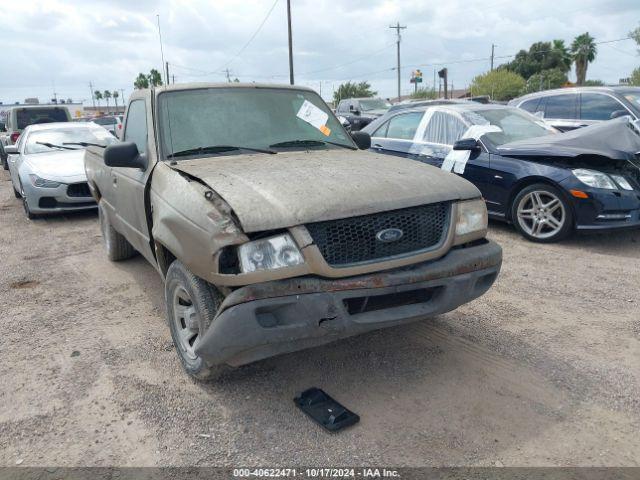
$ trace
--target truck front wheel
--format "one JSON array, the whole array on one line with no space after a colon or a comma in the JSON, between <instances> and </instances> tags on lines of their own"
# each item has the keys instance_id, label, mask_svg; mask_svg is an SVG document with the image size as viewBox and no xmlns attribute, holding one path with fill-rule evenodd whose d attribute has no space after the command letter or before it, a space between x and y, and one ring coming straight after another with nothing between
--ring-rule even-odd
<instances>
[{"instance_id":1,"label":"truck front wheel","mask_svg":"<svg viewBox=\"0 0 640 480\"><path fill-rule=\"evenodd\" d=\"M195 353L195 349L204 334L211 324L222 301L222 296L209 284L189 271L180 261L176 260L170 266L166 274L165 287L165 297L169 326L175 347L183 367L189 375L199 380L211 380L218 376L224 367L211 365Z\"/></svg>"}]
</instances>

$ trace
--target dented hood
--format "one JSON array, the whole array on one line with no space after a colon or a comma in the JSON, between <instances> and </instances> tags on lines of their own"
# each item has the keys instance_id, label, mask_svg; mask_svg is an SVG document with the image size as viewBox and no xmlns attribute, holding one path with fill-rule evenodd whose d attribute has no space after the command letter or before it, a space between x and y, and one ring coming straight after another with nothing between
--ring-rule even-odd
<instances>
[{"instance_id":1,"label":"dented hood","mask_svg":"<svg viewBox=\"0 0 640 480\"><path fill-rule=\"evenodd\" d=\"M634 160L636 153L640 152L640 136L626 117L603 122L590 126L559 134L553 134L504 144L496 149L500 155L512 157L552 156L557 157L576 157L582 155L595 155L618 160Z\"/></svg>"},{"instance_id":2,"label":"dented hood","mask_svg":"<svg viewBox=\"0 0 640 480\"><path fill-rule=\"evenodd\" d=\"M271 155L266 154L221 156L179 161L173 168L199 179L208 185L228 203L237 216L245 232L254 232L288 227L307 223L355 216L443 201L476 198L481 195L476 187L462 178L416 161L362 151L332 149L325 150L288 152Z\"/></svg>"}]
</instances>

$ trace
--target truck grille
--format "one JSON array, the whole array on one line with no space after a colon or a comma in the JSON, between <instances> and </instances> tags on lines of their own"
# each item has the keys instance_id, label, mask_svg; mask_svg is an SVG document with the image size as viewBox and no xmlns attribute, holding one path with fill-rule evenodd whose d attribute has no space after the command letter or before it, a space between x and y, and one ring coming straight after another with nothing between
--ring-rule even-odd
<instances>
[{"instance_id":1,"label":"truck grille","mask_svg":"<svg viewBox=\"0 0 640 480\"><path fill-rule=\"evenodd\" d=\"M332 266L344 266L380 260L390 257L434 249L446 238L449 221L450 203L438 203L362 216L307 224L306 227L327 263ZM387 229L400 229L403 235L397 240L386 242L380 240L375 236Z\"/></svg>"},{"instance_id":2,"label":"truck grille","mask_svg":"<svg viewBox=\"0 0 640 480\"><path fill-rule=\"evenodd\" d=\"M91 195L88 184L85 182L82 183L70 184L67 189L67 195L70 197L90 197Z\"/></svg>"}]
</instances>

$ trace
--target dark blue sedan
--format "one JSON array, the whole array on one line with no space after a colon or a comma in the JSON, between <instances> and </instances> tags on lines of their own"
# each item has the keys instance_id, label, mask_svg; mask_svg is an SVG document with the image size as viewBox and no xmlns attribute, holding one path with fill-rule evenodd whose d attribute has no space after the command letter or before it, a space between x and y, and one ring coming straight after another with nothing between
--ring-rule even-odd
<instances>
[{"instance_id":1,"label":"dark blue sedan","mask_svg":"<svg viewBox=\"0 0 640 480\"><path fill-rule=\"evenodd\" d=\"M491 217L511 222L523 236L532 241L543 242L559 241L575 230L597 230L636 227L640 225L640 135L636 127L626 117L567 133L559 133L533 116L517 108L497 105L481 105L470 103L443 105L402 110L389 113L367 126L363 131L371 135L372 151L411 158L459 174L476 185L482 193Z\"/></svg>"}]
</instances>

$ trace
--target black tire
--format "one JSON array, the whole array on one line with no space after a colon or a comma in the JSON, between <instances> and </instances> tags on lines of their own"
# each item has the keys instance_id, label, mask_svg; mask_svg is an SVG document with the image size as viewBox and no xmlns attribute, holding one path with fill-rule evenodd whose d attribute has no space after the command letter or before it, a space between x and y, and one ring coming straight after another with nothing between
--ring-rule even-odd
<instances>
[{"instance_id":1,"label":"black tire","mask_svg":"<svg viewBox=\"0 0 640 480\"><path fill-rule=\"evenodd\" d=\"M169 326L176 351L184 369L189 375L200 381L212 381L228 368L223 365L211 365L193 351L200 335L209 328L223 299L222 295L207 282L191 273L180 261L176 260L169 267L165 281L165 299ZM192 335L188 340L186 335ZM192 316L185 313L192 312Z\"/></svg>"},{"instance_id":2,"label":"black tire","mask_svg":"<svg viewBox=\"0 0 640 480\"><path fill-rule=\"evenodd\" d=\"M4 146L1 142L0 144L0 160L4 169L5 170L9 170L8 160L8 156L4 150Z\"/></svg>"},{"instance_id":3,"label":"black tire","mask_svg":"<svg viewBox=\"0 0 640 480\"><path fill-rule=\"evenodd\" d=\"M128 259L136 255L136 251L126 238L114 229L109 220L104 206L100 201L98 211L104 245L109 259L114 262Z\"/></svg>"},{"instance_id":4,"label":"black tire","mask_svg":"<svg viewBox=\"0 0 640 480\"><path fill-rule=\"evenodd\" d=\"M18 190L14 187L13 188L15 198L20 199L22 198L22 196Z\"/></svg>"},{"instance_id":5,"label":"black tire","mask_svg":"<svg viewBox=\"0 0 640 480\"><path fill-rule=\"evenodd\" d=\"M32 212L29 206L26 196L22 196L23 207L25 212L26 217L30 220L37 218L37 215Z\"/></svg>"},{"instance_id":6,"label":"black tire","mask_svg":"<svg viewBox=\"0 0 640 480\"><path fill-rule=\"evenodd\" d=\"M527 186L516 195L511 206L511 219L518 232L528 240L541 243L551 243L561 241L573 232L574 224L574 218L572 208L564 193L557 188L547 184L540 183ZM536 201L536 197L541 200Z\"/></svg>"}]
</instances>

